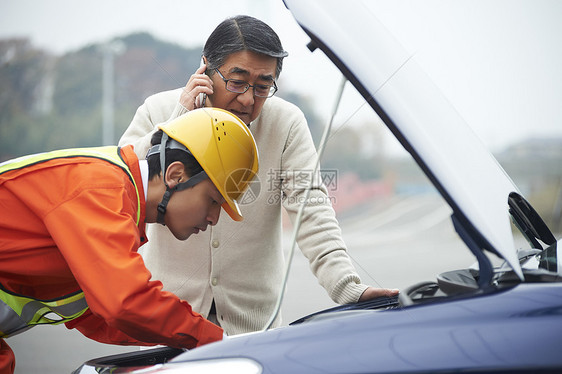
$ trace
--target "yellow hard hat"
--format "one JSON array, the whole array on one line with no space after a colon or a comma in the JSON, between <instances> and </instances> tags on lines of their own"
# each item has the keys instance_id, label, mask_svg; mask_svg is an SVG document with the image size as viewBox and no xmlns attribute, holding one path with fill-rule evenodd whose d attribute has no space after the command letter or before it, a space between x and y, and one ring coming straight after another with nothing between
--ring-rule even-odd
<instances>
[{"instance_id":1,"label":"yellow hard hat","mask_svg":"<svg viewBox=\"0 0 562 374\"><path fill-rule=\"evenodd\" d=\"M254 139L247 125L235 115L223 109L207 107L193 110L160 127L168 136L187 147L224 198L226 202L221 206L236 222L243 219L237 200L248 187L250 182L258 172L258 150Z\"/></svg>"}]
</instances>

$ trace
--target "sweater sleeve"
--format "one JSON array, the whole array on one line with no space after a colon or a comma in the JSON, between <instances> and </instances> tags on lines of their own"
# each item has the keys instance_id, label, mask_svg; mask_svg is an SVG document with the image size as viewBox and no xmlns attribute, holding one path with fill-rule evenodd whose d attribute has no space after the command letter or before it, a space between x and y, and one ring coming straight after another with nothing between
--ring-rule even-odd
<instances>
[{"instance_id":1,"label":"sweater sleeve","mask_svg":"<svg viewBox=\"0 0 562 374\"><path fill-rule=\"evenodd\" d=\"M131 122L120 139L118 145L122 146L130 144L134 146L135 152L140 159L144 159L150 147L152 135L158 130L158 126L168 122L186 113L187 109L182 106L179 101L179 97L181 89L159 93L148 97L142 105L137 110Z\"/></svg>"},{"instance_id":2,"label":"sweater sleeve","mask_svg":"<svg viewBox=\"0 0 562 374\"><path fill-rule=\"evenodd\" d=\"M282 158L283 182L283 204L291 219L294 223L302 203L306 202L297 239L300 248L309 261L311 269L321 285L325 288L334 302L341 304L357 302L368 285L363 285L350 260L326 187L322 181L319 172L314 173L317 154L304 116L299 110L300 116L295 117L287 138ZM306 200L306 189L312 178L312 188Z\"/></svg>"},{"instance_id":3,"label":"sweater sleeve","mask_svg":"<svg viewBox=\"0 0 562 374\"><path fill-rule=\"evenodd\" d=\"M139 231L136 225L134 199L124 186L125 180L112 180L104 176L109 173L100 170L98 180L73 193L70 198L49 212L44 221L46 225L84 294L92 315L102 319L105 323L91 319L86 323L94 323L108 331L96 331L99 340L106 339L116 344L123 344L127 338L110 329L118 330L127 336L143 342L183 348L190 348L222 339L223 330L192 311L190 305L173 294L162 291L162 283L150 280L151 276L137 250L140 244ZM94 329L85 327L81 330L92 335Z\"/></svg>"}]
</instances>

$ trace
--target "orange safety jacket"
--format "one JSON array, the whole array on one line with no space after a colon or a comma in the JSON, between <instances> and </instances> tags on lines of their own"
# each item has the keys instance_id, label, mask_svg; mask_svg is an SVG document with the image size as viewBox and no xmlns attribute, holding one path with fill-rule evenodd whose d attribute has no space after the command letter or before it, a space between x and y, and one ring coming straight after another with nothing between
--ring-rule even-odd
<instances>
[{"instance_id":1,"label":"orange safety jacket","mask_svg":"<svg viewBox=\"0 0 562 374\"><path fill-rule=\"evenodd\" d=\"M27 164L25 160L17 168L0 173L0 285L6 293L44 301L59 300L69 295L79 295L82 291L87 305L82 312L72 315L65 324L69 328L76 328L85 335L99 342L128 345L148 345L161 344L175 347L190 348L222 339L223 330L192 311L189 304L170 293L163 291L161 282L150 280L151 276L137 250L145 241L145 199L138 160L131 145L120 149L111 146L124 162L120 165L103 157L91 156L97 148L40 154L39 161Z\"/></svg>"}]
</instances>

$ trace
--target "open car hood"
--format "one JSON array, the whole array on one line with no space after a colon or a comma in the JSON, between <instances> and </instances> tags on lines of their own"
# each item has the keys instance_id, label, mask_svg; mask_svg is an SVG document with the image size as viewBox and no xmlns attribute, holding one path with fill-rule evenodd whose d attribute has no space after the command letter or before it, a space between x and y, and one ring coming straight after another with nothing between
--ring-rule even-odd
<instances>
[{"instance_id":1,"label":"open car hood","mask_svg":"<svg viewBox=\"0 0 562 374\"><path fill-rule=\"evenodd\" d=\"M482 258L485 249L506 260L518 276L523 279L511 228L508 202L509 196L520 196L518 189L494 158L436 86L419 66L414 57L404 49L377 18L367 1L355 0L283 0L296 20L312 40L312 45L321 49L335 64L362 95L404 147L413 157L453 210L453 221L457 231L477 258Z\"/></svg>"}]
</instances>

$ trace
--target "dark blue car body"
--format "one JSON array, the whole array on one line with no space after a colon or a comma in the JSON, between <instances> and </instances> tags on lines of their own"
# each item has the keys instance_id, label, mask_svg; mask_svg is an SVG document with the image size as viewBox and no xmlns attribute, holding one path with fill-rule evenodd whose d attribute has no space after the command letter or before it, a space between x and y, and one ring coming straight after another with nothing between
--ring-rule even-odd
<instances>
[{"instance_id":1,"label":"dark blue car body","mask_svg":"<svg viewBox=\"0 0 562 374\"><path fill-rule=\"evenodd\" d=\"M263 373L511 373L535 373L540 372L559 373L562 369L562 282L546 284L538 283L527 283L510 286L488 293L479 291L466 295L439 300L440 296L429 296L433 300L405 307L398 306L397 299L380 299L370 304L380 304L373 309L366 303L341 307L311 316L288 327L228 339L182 353L177 349L163 348L93 360L89 364L105 373L142 373L142 367L171 359L164 367L179 373L194 373L188 366L183 369L182 363L211 361L232 358L247 358L260 365ZM421 286L425 299L436 290L437 285L425 283Z\"/></svg>"},{"instance_id":2,"label":"dark blue car body","mask_svg":"<svg viewBox=\"0 0 562 374\"><path fill-rule=\"evenodd\" d=\"M484 293L400 308L389 308L377 311L368 310L335 312L316 321L309 321L283 329L238 338L204 347L180 356L175 361L207 359L222 357L249 357L262 365L265 373L385 373L520 372L557 371L562 369L562 283L544 284L521 284L488 294Z\"/></svg>"}]
</instances>

